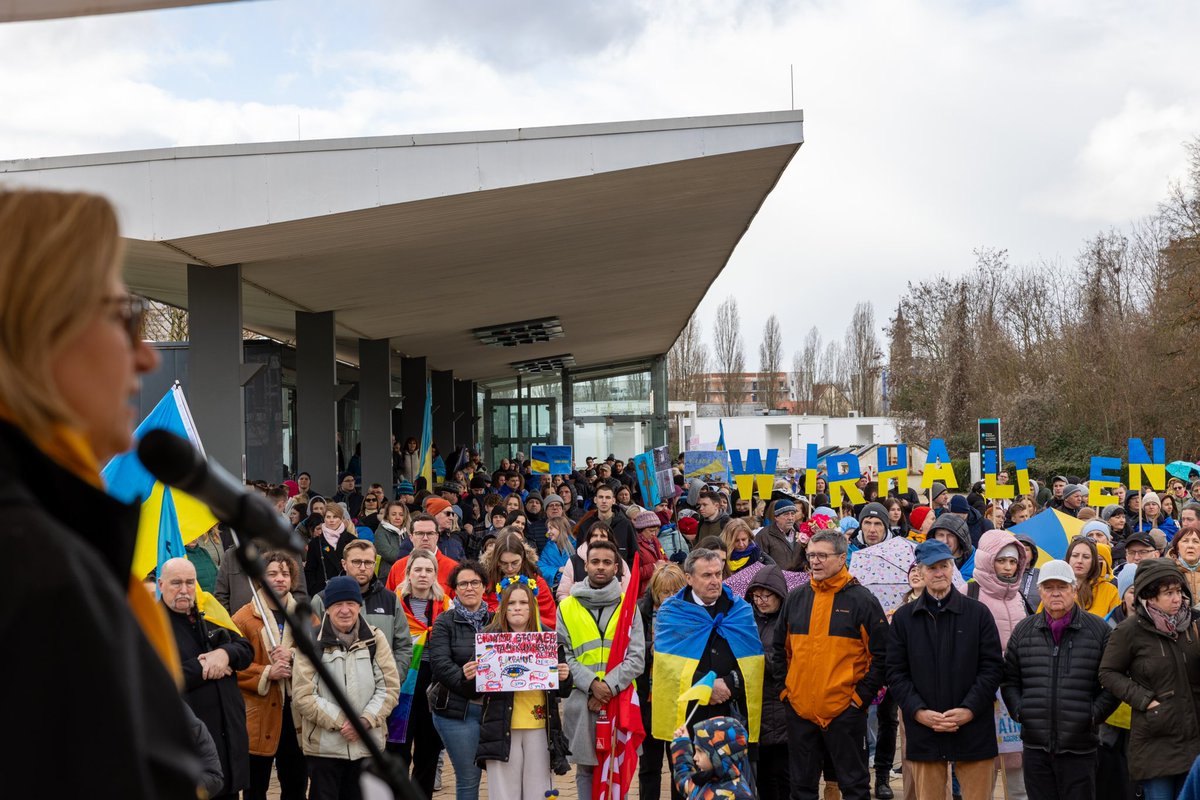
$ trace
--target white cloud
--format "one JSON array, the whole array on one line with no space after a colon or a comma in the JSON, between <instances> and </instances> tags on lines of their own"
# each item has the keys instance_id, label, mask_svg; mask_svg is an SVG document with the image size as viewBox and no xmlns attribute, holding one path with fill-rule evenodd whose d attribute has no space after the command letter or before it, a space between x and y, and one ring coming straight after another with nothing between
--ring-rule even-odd
<instances>
[{"instance_id":1,"label":"white cloud","mask_svg":"<svg viewBox=\"0 0 1200 800\"><path fill-rule=\"evenodd\" d=\"M840 336L855 301L873 300L881 324L907 281L969 268L976 246L1008 247L1016 261L1072 256L1090 233L1151 211L1171 178L1184 173L1182 142L1200 132L1200 74L1194 67L1194 31L1200 28L1200 5L1067 2L958 3L951 0L868 0L854 4L755 2L732 6L717 0L561 4L554 15L537 15L544 4L518 0L480 4L346 2L335 21L313 0L285 4L253 3L127 16L0 27L0 158L147 147L295 138L298 118L304 138L479 129L768 110L789 106L789 65L794 65L796 106L806 111L806 142L700 309L707 316L729 292L740 297L748 342L756 346L764 316L778 312L789 352L815 323L827 337Z\"/></svg>"}]
</instances>

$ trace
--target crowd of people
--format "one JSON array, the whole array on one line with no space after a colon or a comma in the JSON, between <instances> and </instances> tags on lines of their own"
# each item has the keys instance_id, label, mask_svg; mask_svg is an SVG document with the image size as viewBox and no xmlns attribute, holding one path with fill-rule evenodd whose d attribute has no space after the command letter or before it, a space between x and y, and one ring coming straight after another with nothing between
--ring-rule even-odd
<instances>
[{"instance_id":1,"label":"crowd of people","mask_svg":"<svg viewBox=\"0 0 1200 800\"><path fill-rule=\"evenodd\" d=\"M1200 640L1192 615L1200 557L1200 488L1174 478L1164 494L1118 490L1118 503L1097 510L1081 505L1088 488L1064 476L1008 501L986 501L979 485L962 494L937 483L923 496L860 479L862 502L832 507L821 475L814 495L801 495L802 473L779 474L772 495L744 497L727 484L685 480L677 462L672 495L644 505L636 475L620 460L591 458L567 475L537 475L519 454L489 470L472 451L456 474L438 476L432 487L409 479L401 445L395 485L363 487L351 471L338 474L335 493L321 494L306 472L277 486L256 484L309 542L305 554L267 553L268 578L290 606L311 598L311 629L379 742L405 760L418 787L431 796L445 768L453 769L456 797L477 799L485 771L489 797L540 798L571 770L581 797L591 796L603 708L623 689L636 684L646 734L638 770L641 798L659 797L666 765L672 797L707 796L732 775L729 791L765 798L833 796L893 798L893 771L900 771L905 798L990 797L999 780L1009 797L1176 797L1200 746L1200 660L1191 657ZM318 797L349 797L366 751L288 643L298 634L282 623L267 626L270 598L255 593L217 529L188 546L189 576L224 603L251 645L235 650L236 635L223 630L211 650L229 650L223 671L201 664L186 697L213 733L225 779L220 792L265 798L273 758L283 798ZM475 634L485 631L557 630L560 642L558 691L481 693L476 690ZM1029 536L1007 530L1050 508L1085 521L1061 560L1048 560ZM885 546L907 584L904 592L855 572ZM605 671L624 602L636 603L637 620L623 664ZM678 727L673 700L712 671L713 693ZM241 687L245 712L214 717L213 679ZM696 736L725 740L723 774ZM1002 733L1020 724L1020 740L1001 747Z\"/></svg>"},{"instance_id":2,"label":"crowd of people","mask_svg":"<svg viewBox=\"0 0 1200 800\"><path fill-rule=\"evenodd\" d=\"M458 800L478 798L485 770L489 797L544 798L572 771L581 800L611 778L596 750L615 724L611 704L635 689L645 734L638 766L641 797L657 797L668 758L672 797L721 798L830 796L892 798L891 778L898 755L905 798L988 798L999 778L1008 797L1191 798L1200 796L1200 641L1196 595L1200 555L1200 484L1174 479L1162 492L1118 488L1116 504L1089 509L1086 485L1062 475L1010 501L988 502L977 486L964 494L935 483L926 496L861 480L862 502L832 506L821 476L809 496L797 471L781 475L769 496L740 496L732 486L685 479L677 464L673 493L646 503L636 478L618 458L590 458L566 475L535 475L521 456L486 466L477 454L430 486L414 479L421 461L400 445L395 485L360 487L355 472L255 485L308 541L303 553L267 550L263 586L239 569L226 529L215 528L160 565L151 585L130 577L140 510L106 494L98 466L132 446L131 395L159 358L139 335L145 306L124 288L115 213L101 197L53 192L0 192L0 497L13 567L0 585L0 605L14 655L5 661L8 711L19 732L4 747L5 790L14 796L265 797L273 773L282 798L357 798L366 755L377 745L395 753L428 797L442 769L451 770ZM558 689L479 693L475 641L480 632L556 631ZM1050 558L1015 527L1048 508L1083 521L1061 560ZM296 653L300 642L314 643L329 678ZM100 735L65 738L80 721Z\"/></svg>"}]
</instances>

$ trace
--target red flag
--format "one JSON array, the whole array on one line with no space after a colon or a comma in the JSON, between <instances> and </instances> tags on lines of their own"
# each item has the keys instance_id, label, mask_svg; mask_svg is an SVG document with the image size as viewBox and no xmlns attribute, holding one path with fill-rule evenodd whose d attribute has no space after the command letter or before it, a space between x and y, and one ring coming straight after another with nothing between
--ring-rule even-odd
<instances>
[{"instance_id":1,"label":"red flag","mask_svg":"<svg viewBox=\"0 0 1200 800\"><path fill-rule=\"evenodd\" d=\"M645 737L638 698L633 682L608 703L603 711L611 724L606 726L597 726L597 767L594 774L592 800L626 800L634 776L637 772L638 750ZM629 645L639 590L639 555L635 555L630 583L623 600L606 668L607 675L624 661Z\"/></svg>"}]
</instances>

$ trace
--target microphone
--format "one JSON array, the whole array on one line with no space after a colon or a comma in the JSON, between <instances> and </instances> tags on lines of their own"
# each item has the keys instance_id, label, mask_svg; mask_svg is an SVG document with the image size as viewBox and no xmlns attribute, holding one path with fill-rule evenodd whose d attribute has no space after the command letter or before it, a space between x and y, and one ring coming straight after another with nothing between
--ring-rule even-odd
<instances>
[{"instance_id":1,"label":"microphone","mask_svg":"<svg viewBox=\"0 0 1200 800\"><path fill-rule=\"evenodd\" d=\"M139 460L153 476L167 485L181 490L205 503L219 520L245 535L265 541L270 546L302 554L306 544L265 498L246 490L243 484L215 462L210 462L186 439L164 430L156 429L146 433L139 442L137 452Z\"/></svg>"}]
</instances>

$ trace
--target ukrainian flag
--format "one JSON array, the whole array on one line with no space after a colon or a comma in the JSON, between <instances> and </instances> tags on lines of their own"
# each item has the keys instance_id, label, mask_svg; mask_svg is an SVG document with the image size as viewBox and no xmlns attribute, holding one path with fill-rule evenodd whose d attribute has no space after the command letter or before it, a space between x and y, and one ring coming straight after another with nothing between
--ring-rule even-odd
<instances>
[{"instance_id":1,"label":"ukrainian flag","mask_svg":"<svg viewBox=\"0 0 1200 800\"><path fill-rule=\"evenodd\" d=\"M109 495L126 503L142 503L131 573L140 581L152 570L159 572L163 563L171 558L186 556L184 547L217 524L217 520L203 503L156 480L143 466L134 450L111 459L102 471ZM203 453L202 446L181 386L176 382L135 431L134 437L137 442L148 430L163 429L187 439ZM210 622L238 631L228 613L209 593L197 589L197 606Z\"/></svg>"},{"instance_id":2,"label":"ukrainian flag","mask_svg":"<svg viewBox=\"0 0 1200 800\"><path fill-rule=\"evenodd\" d=\"M1040 551L1036 566L1040 566L1047 561L1053 559L1064 559L1070 542L1081 533L1084 523L1072 516L1053 509L1048 508L1026 521L1006 530L1014 534L1024 534L1032 538Z\"/></svg>"},{"instance_id":3,"label":"ukrainian flag","mask_svg":"<svg viewBox=\"0 0 1200 800\"><path fill-rule=\"evenodd\" d=\"M429 492L433 491L434 486L432 468L434 458L432 454L432 394L431 381L427 378L425 407L423 418L422 435L420 449L420 460L419 473L426 481L425 490Z\"/></svg>"},{"instance_id":4,"label":"ukrainian flag","mask_svg":"<svg viewBox=\"0 0 1200 800\"><path fill-rule=\"evenodd\" d=\"M671 699L696 696L692 682L711 635L714 631L729 644L738 663L746 686L748 726L751 741L758 742L760 726L765 665L762 645L750 605L737 598L729 611L712 617L704 607L684 598L685 588L662 603L656 618L652 679L652 736L664 741L671 741L679 724L677 717L678 705ZM723 586L723 591L732 598L731 589Z\"/></svg>"}]
</instances>

